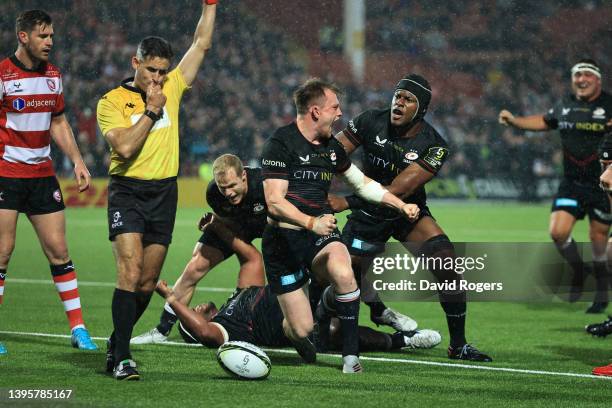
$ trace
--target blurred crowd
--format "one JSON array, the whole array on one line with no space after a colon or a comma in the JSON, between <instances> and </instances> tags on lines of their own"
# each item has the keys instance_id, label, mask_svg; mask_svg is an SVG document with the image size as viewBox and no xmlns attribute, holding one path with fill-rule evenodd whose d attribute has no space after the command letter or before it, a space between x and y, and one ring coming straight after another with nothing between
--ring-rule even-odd
<instances>
[{"instance_id":1,"label":"blurred crowd","mask_svg":"<svg viewBox=\"0 0 612 408\"><path fill-rule=\"evenodd\" d=\"M500 127L495 118L502 107L518 114L544 113L570 88L569 68L577 59L589 56L602 65L605 81L612 65L605 43L610 41L609 21L612 17L612 5L604 0L588 0L526 2L507 0L484 2L464 0L432 2L402 0L366 1L366 51L388 51L411 55L424 67L435 67L435 78L447 78L439 83L433 83L434 95L428 118L452 145L452 155L442 174L475 177L505 177L519 180L557 176L561 166L560 142L554 134L523 134ZM181 116L181 175L196 175L201 163L209 161L222 152L235 152L248 163L255 164L264 140L278 127L295 117L290 92L308 76L307 45L297 43L278 26L271 26L251 12L246 1L231 1L219 9L213 45L192 91L185 95ZM89 168L94 176L105 176L108 163L108 149L96 126L95 111L98 98L133 73L129 62L139 40L146 35L159 35L171 40L178 61L190 44L199 13L199 2L178 0L171 3L151 0L142 0L137 3L114 0L100 1L78 0L25 1L2 4L0 43L0 54L8 57L15 49L14 19L23 9L40 7L53 14L56 37L51 59L63 72L68 115ZM388 106L393 89L377 89L348 81L343 100L344 122L365 109ZM342 52L341 39L332 37L339 31L320 26L321 46L327 52ZM59 173L69 173L69 165L60 158L57 162Z\"/></svg>"}]
</instances>

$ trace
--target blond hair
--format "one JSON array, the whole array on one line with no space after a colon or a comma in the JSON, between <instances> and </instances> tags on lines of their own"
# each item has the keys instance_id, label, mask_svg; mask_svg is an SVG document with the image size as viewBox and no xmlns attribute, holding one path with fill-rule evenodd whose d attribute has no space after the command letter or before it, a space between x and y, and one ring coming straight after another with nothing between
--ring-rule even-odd
<instances>
[{"instance_id":1,"label":"blond hair","mask_svg":"<svg viewBox=\"0 0 612 408\"><path fill-rule=\"evenodd\" d=\"M242 162L239 157L232 154L224 154L215 159L212 166L213 175L215 178L225 176L228 169L230 168L234 169L235 173L239 177L243 174L244 168Z\"/></svg>"}]
</instances>

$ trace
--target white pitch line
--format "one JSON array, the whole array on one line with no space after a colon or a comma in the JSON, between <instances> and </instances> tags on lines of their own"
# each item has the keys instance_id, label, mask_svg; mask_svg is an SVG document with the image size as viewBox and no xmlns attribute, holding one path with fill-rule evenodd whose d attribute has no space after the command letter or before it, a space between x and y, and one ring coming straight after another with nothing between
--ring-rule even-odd
<instances>
[{"instance_id":1,"label":"white pitch line","mask_svg":"<svg viewBox=\"0 0 612 408\"><path fill-rule=\"evenodd\" d=\"M612 380L612 377L597 376L589 374L535 370L521 369L475 365L456 363L446 363L431 361L394 358L360 356L360 360L368 361L385 362L422 365L468 369L490 371L504 372L518 374L525 374L551 376L557 376L583 378L606 380ZM63 338L70 338L70 335L30 332L0 331L0 334L5 334L25 336ZM203 347L199 344L190 344L178 342L168 341L167 342L155 344L157 345L191 347ZM265 351L277 353L296 355L296 350L263 348ZM336 354L319 354L319 357L331 357L340 359L343 356ZM107 340L107 337L91 337L95 340Z\"/></svg>"},{"instance_id":2,"label":"white pitch line","mask_svg":"<svg viewBox=\"0 0 612 408\"><path fill-rule=\"evenodd\" d=\"M13 283L24 284L52 284L55 283L51 280L37 279L17 278L13 278L9 277L5 282L5 286L9 286ZM78 282L78 286L100 287L115 287L116 284L113 282L99 282L83 281L79 280ZM209 287L196 287L196 291L209 292L225 292L232 293L236 288Z\"/></svg>"}]
</instances>

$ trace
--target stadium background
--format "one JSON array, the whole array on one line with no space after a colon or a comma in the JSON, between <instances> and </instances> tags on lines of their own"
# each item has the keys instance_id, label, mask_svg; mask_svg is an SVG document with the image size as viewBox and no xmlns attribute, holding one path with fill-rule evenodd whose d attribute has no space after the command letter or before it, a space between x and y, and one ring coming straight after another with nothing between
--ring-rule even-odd
<instances>
[{"instance_id":1,"label":"stadium background","mask_svg":"<svg viewBox=\"0 0 612 408\"><path fill-rule=\"evenodd\" d=\"M423 74L432 83L434 94L428 118L450 143L452 155L437 179L427 187L431 197L535 200L550 197L555 190L562 158L558 136L520 132L499 126L495 116L503 106L518 114L543 113L569 89L569 67L579 58L590 56L603 67L604 87L612 68L610 53L612 6L604 0L544 1L532 2L505 0L483 2L471 0L426 2L405 0L365 1L365 30L357 34L364 47L366 59L363 83L353 79L348 59L343 54L343 0L277 2L269 0L242 0L225 3L219 9L213 44L191 93L186 94L181 113L181 177L210 177L207 164L221 153L232 152L256 166L263 142L277 127L292 120L294 112L290 96L296 85L312 74L336 81L344 88L342 124L367 108L388 106L396 81L409 71ZM19 11L33 6L48 9L55 20L55 43L51 58L63 71L68 115L87 164L94 177L105 177L108 166L109 150L96 125L95 110L98 97L132 74L130 58L143 35L159 34L170 40L177 54L175 64L189 45L198 14L192 11L193 1L139 1L137 8L132 2L118 1L62 0L28 1L2 3L0 55L8 55L15 50L14 17ZM67 187L69 205L104 205L104 182L86 196L75 197ZM53 153L59 175L70 176L70 164L56 148ZM182 205L197 206L201 196L182 197Z\"/></svg>"},{"instance_id":2,"label":"stadium background","mask_svg":"<svg viewBox=\"0 0 612 408\"><path fill-rule=\"evenodd\" d=\"M455 242L548 242L548 203L560 171L561 156L558 135L521 133L496 125L497 111L506 106L518 114L543 113L561 95L569 90L569 67L578 58L593 56L603 68L604 90L612 67L609 54L612 7L609 1L414 1L390 0L366 2L365 54L367 67L363 84L353 80L342 52L343 1L221 0L213 45L193 89L182 104L181 176L182 207L178 212L175 235L161 276L172 283L179 275L199 235L193 226L203 210L202 193L209 174L206 166L218 153L233 152L255 165L263 142L271 131L294 117L290 91L308 75L319 75L339 82L346 91L343 101L344 122L366 108L387 106L397 79L411 70L427 76L434 87L434 97L428 117L452 145L453 155L438 178L427 186L431 197L470 198L464 202L432 200L432 211ZM329 406L331 402L349 405L405 406L416 403L440 406L609 406L612 383L587 376L592 367L610 362L610 342L587 337L581 327L602 319L583 314L587 303L471 303L467 328L470 340L496 359L489 368L451 362L445 357L446 325L438 304L397 302L391 306L418 319L420 327L440 330L443 344L434 349L397 353L366 353L364 376L338 378L338 357L322 355L317 366L303 366L291 350L269 351L273 364L272 376L264 383L231 381L216 364L213 350L186 348L176 344L134 348L144 380L126 388L103 373L104 340L112 328L110 304L115 273L103 208L68 208L66 233L79 275L81 297L88 326L102 350L85 354L69 348L65 319L34 232L24 216L20 218L16 246L6 283L5 301L0 312L0 338L10 350L0 361L0 407L17 405L2 398L7 388L71 388L75 395L73 401L45 402L39 406L195 406ZM97 187L79 196L70 178L64 179L64 194L69 207L105 206L108 151L94 120L98 97L132 74L129 60L142 36L158 33L170 39L179 57L189 44L200 1L1 1L0 54L9 55L15 51L14 20L19 11L37 6L50 11L55 21L55 45L51 58L63 71L68 114ZM209 274L193 300L223 302L235 284L237 263L233 258ZM156 295L134 331L140 333L156 324L163 301ZM59 175L70 177L70 167L56 148L53 152ZM578 223L574 236L580 241L587 240L586 223ZM493 206L479 198L497 198L500 204ZM368 325L367 308L362 309L361 322ZM537 205L514 202L542 199ZM181 341L175 332L170 340Z\"/></svg>"}]
</instances>

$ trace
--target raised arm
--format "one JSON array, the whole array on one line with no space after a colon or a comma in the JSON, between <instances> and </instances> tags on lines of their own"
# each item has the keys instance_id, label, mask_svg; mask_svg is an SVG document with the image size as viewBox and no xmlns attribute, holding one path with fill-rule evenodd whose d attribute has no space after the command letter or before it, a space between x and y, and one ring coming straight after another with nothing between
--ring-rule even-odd
<instances>
[{"instance_id":1,"label":"raised arm","mask_svg":"<svg viewBox=\"0 0 612 408\"><path fill-rule=\"evenodd\" d=\"M91 176L84 162L75 140L72 129L64 114L52 117L50 128L50 132L54 141L66 156L68 156L74 165L74 172L77 183L78 184L79 192L83 192L89 188Z\"/></svg>"},{"instance_id":2,"label":"raised arm","mask_svg":"<svg viewBox=\"0 0 612 408\"><path fill-rule=\"evenodd\" d=\"M189 87L194 81L198 71L204 59L206 52L211 48L214 25L216 13L216 6L217 0L204 0L202 3L203 7L201 16L196 27L192 44L183 57L178 66L182 73L186 83Z\"/></svg>"},{"instance_id":3,"label":"raised arm","mask_svg":"<svg viewBox=\"0 0 612 408\"><path fill-rule=\"evenodd\" d=\"M503 125L507 126L511 126L522 130L537 131L545 131L550 129L546 122L544 120L544 115L533 115L522 117L517 117L507 110L504 109L500 111L498 118L498 122Z\"/></svg>"}]
</instances>

